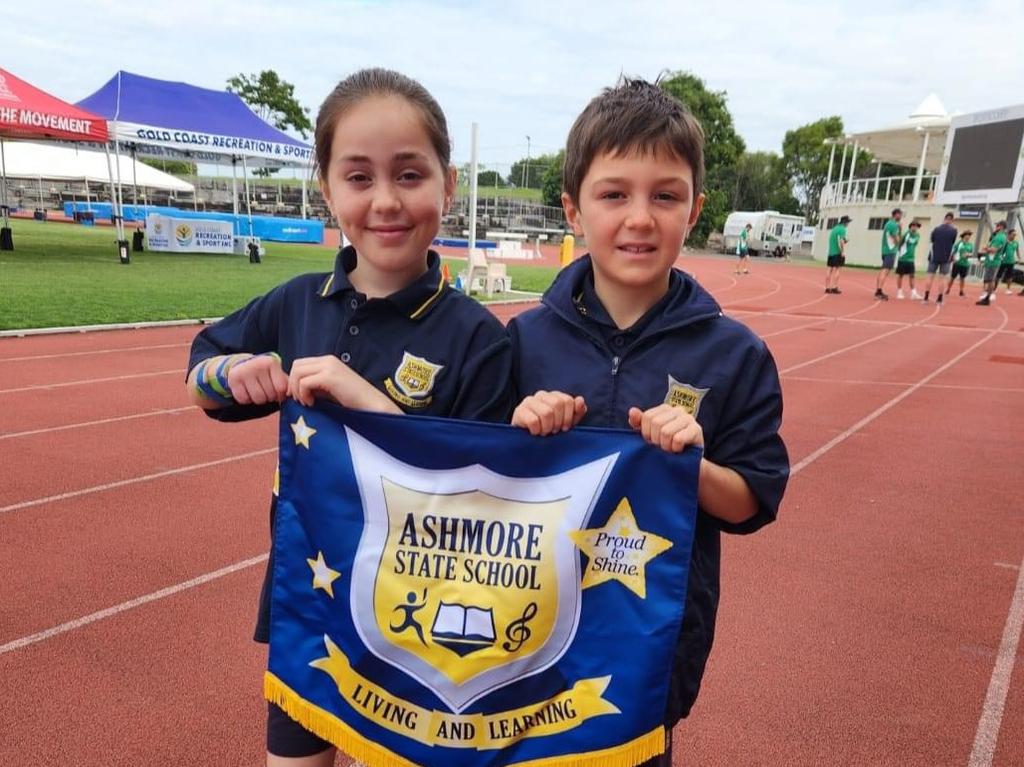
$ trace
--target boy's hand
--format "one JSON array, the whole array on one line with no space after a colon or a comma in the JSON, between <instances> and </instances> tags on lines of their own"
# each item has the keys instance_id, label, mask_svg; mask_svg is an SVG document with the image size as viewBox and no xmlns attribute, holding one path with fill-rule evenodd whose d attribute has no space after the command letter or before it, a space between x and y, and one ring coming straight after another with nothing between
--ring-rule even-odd
<instances>
[{"instance_id":1,"label":"boy's hand","mask_svg":"<svg viewBox=\"0 0 1024 767\"><path fill-rule=\"evenodd\" d=\"M516 408L512 416L511 425L527 429L533 436L547 436L554 433L568 430L579 423L587 411L583 396L575 396L561 392L541 390L524 399Z\"/></svg>"},{"instance_id":2,"label":"boy's hand","mask_svg":"<svg viewBox=\"0 0 1024 767\"><path fill-rule=\"evenodd\" d=\"M252 404L257 405L283 401L287 393L288 379L283 370L279 359L273 355L258 355L234 364L228 372L227 379L231 394L236 403L244 405Z\"/></svg>"},{"instance_id":3,"label":"boy's hand","mask_svg":"<svg viewBox=\"0 0 1024 767\"><path fill-rule=\"evenodd\" d=\"M400 409L386 396L334 355L298 359L294 361L287 383L286 393L307 407L313 406L317 395L327 397L346 407L376 412L401 413Z\"/></svg>"},{"instance_id":4,"label":"boy's hand","mask_svg":"<svg viewBox=\"0 0 1024 767\"><path fill-rule=\"evenodd\" d=\"M688 446L704 447L703 431L699 423L682 408L666 404L662 404L644 411L634 407L629 409L628 417L630 426L641 433L644 440L669 452L680 452Z\"/></svg>"}]
</instances>

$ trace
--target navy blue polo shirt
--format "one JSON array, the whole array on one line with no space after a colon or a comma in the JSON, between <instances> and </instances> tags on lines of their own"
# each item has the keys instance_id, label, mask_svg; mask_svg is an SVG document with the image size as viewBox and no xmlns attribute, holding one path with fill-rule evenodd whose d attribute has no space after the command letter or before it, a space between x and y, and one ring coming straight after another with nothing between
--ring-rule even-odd
<instances>
[{"instance_id":1,"label":"navy blue polo shirt","mask_svg":"<svg viewBox=\"0 0 1024 767\"><path fill-rule=\"evenodd\" d=\"M188 370L209 357L240 352L277 352L287 373L295 359L333 354L388 396L406 413L507 423L512 407L510 340L503 326L485 307L447 285L441 276L439 255L429 252L426 272L408 286L387 297L368 299L351 285L348 274L355 268L357 256L352 246L339 251L333 273L299 275L199 333L192 345ZM210 417L225 421L240 421L267 415L279 409L275 403L260 406L238 405L206 411ZM270 561L255 635L258 641L268 641ZM271 500L271 531L277 501Z\"/></svg>"},{"instance_id":2,"label":"navy blue polo shirt","mask_svg":"<svg viewBox=\"0 0 1024 767\"><path fill-rule=\"evenodd\" d=\"M720 589L720 532L749 533L774 520L788 480L789 458L779 433L783 402L775 363L765 344L744 325L722 315L719 305L692 277L674 269L666 296L633 327L623 332L614 328L593 289L592 265L586 256L563 270L544 296L541 306L517 316L508 324L514 350L513 373L518 399L543 389L584 396L588 408L581 425L628 429L629 407L648 409L666 401L687 408L703 427L706 459L737 471L749 485L757 501L756 516L739 525L728 524L699 510L689 572L685 614L677 646L666 716L669 727L688 714L695 701L712 643Z\"/></svg>"},{"instance_id":3,"label":"navy blue polo shirt","mask_svg":"<svg viewBox=\"0 0 1024 767\"><path fill-rule=\"evenodd\" d=\"M944 223L932 230L930 238L932 246L931 251L931 259L933 263L940 264L944 264L950 261L952 256L952 249L958 238L958 233L955 227L950 224Z\"/></svg>"}]
</instances>

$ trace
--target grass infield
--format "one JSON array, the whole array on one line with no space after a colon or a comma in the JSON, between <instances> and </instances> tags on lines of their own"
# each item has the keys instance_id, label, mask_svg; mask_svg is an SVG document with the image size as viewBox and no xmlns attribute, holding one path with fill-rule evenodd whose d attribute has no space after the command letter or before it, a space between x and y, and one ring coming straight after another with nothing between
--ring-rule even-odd
<instances>
[{"instance_id":1,"label":"grass infield","mask_svg":"<svg viewBox=\"0 0 1024 767\"><path fill-rule=\"evenodd\" d=\"M205 254L131 253L131 263L123 266L117 256L114 231L111 227L86 227L64 223L11 220L15 251L0 251L0 330L198 318L223 316L297 274L332 270L335 252L322 246L264 243L267 252L259 265L250 264L246 256ZM549 267L509 265L515 290L543 292L558 270ZM464 266L464 262L453 261L448 264L453 276Z\"/></svg>"}]
</instances>

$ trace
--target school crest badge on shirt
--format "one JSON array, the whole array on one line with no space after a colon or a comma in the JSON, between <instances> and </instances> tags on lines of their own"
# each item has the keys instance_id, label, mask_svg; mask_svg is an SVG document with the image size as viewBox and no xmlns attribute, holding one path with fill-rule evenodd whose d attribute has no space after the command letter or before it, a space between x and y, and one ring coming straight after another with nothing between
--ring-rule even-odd
<instances>
[{"instance_id":1,"label":"school crest badge on shirt","mask_svg":"<svg viewBox=\"0 0 1024 767\"><path fill-rule=\"evenodd\" d=\"M702 401L710 388L699 388L679 381L669 374L668 379L668 388L664 403L673 406L680 407L695 418L697 417Z\"/></svg>"},{"instance_id":2,"label":"school crest badge on shirt","mask_svg":"<svg viewBox=\"0 0 1024 767\"><path fill-rule=\"evenodd\" d=\"M413 408L424 408L432 402L432 393L438 373L445 367L405 351L401 362L392 377L385 381L385 387L389 395L398 403Z\"/></svg>"}]
</instances>

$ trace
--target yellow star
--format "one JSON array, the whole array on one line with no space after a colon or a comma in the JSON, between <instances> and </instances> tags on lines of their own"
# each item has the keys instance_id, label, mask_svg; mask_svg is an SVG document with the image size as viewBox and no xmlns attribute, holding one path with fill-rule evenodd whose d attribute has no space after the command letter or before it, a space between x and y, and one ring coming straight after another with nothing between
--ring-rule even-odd
<instances>
[{"instance_id":1,"label":"yellow star","mask_svg":"<svg viewBox=\"0 0 1024 767\"><path fill-rule=\"evenodd\" d=\"M612 580L617 580L642 598L646 599L646 584L645 565L654 558L673 546L671 541L639 528L627 499L623 497L603 528L570 531L571 538L587 556L588 560L580 588L585 589Z\"/></svg>"},{"instance_id":2,"label":"yellow star","mask_svg":"<svg viewBox=\"0 0 1024 767\"><path fill-rule=\"evenodd\" d=\"M334 595L332 585L335 580L341 576L341 573L328 567L324 559L322 551L319 551L316 560L307 558L307 562L313 572L313 580L312 585L314 589L320 588L327 592L329 596L333 599Z\"/></svg>"},{"instance_id":3,"label":"yellow star","mask_svg":"<svg viewBox=\"0 0 1024 767\"><path fill-rule=\"evenodd\" d=\"M306 424L303 416L300 415L297 421L291 425L295 438L295 445L301 445L307 449L310 448L309 440L317 431Z\"/></svg>"}]
</instances>

